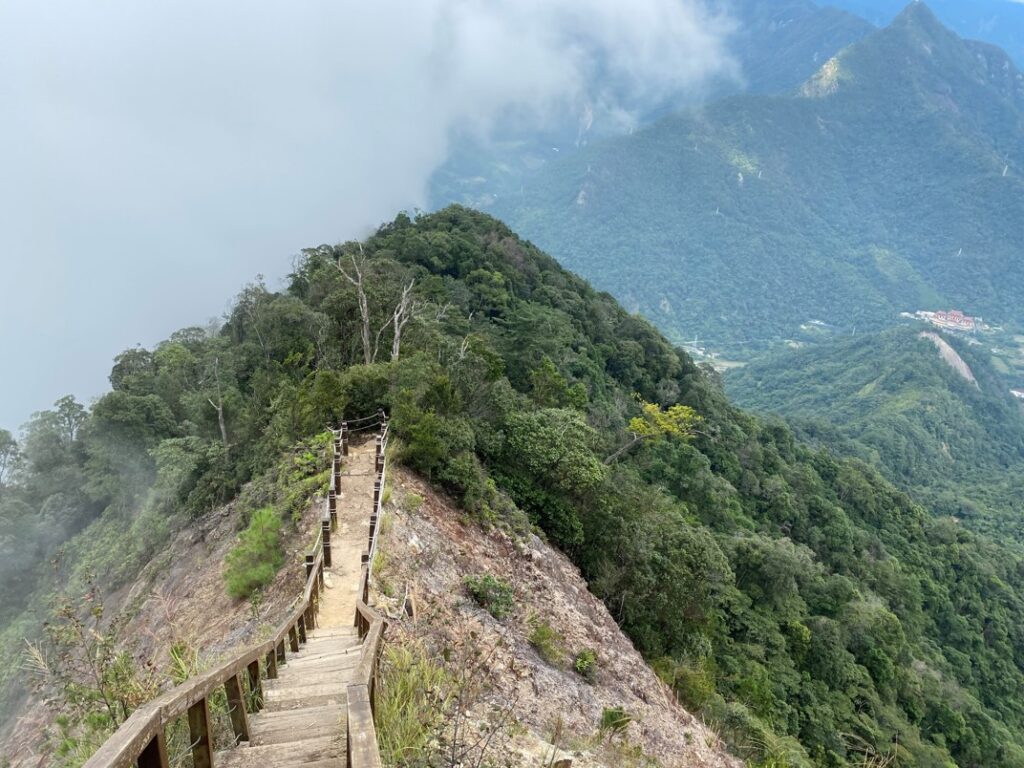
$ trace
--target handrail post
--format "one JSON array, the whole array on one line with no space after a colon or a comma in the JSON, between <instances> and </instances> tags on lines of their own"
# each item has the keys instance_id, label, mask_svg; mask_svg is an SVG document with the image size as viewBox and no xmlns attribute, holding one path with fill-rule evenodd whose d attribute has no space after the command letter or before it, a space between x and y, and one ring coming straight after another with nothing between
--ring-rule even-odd
<instances>
[{"instance_id":1,"label":"handrail post","mask_svg":"<svg viewBox=\"0 0 1024 768\"><path fill-rule=\"evenodd\" d=\"M267 679L277 679L278 675L277 664L277 659L276 648L267 654L266 661L266 675Z\"/></svg>"},{"instance_id":2,"label":"handrail post","mask_svg":"<svg viewBox=\"0 0 1024 768\"><path fill-rule=\"evenodd\" d=\"M259 660L257 659L249 664L247 668L249 684L249 688L253 699L253 711L258 713L263 707L263 691L259 668Z\"/></svg>"},{"instance_id":3,"label":"handrail post","mask_svg":"<svg viewBox=\"0 0 1024 768\"><path fill-rule=\"evenodd\" d=\"M299 642L303 645L307 643L306 627L305 624L306 613L305 612L298 618L297 625Z\"/></svg>"},{"instance_id":4,"label":"handrail post","mask_svg":"<svg viewBox=\"0 0 1024 768\"><path fill-rule=\"evenodd\" d=\"M328 501L328 510L330 521L330 526L332 530L337 528L337 493L333 484L329 492Z\"/></svg>"},{"instance_id":5,"label":"handrail post","mask_svg":"<svg viewBox=\"0 0 1024 768\"><path fill-rule=\"evenodd\" d=\"M188 719L191 748L194 768L213 768L213 748L210 729L210 717L208 700L205 696L188 709Z\"/></svg>"},{"instance_id":6,"label":"handrail post","mask_svg":"<svg viewBox=\"0 0 1024 768\"><path fill-rule=\"evenodd\" d=\"M331 543L330 541L331 527L330 517L322 521L322 539L324 563L326 567L332 567L331 552Z\"/></svg>"},{"instance_id":7,"label":"handrail post","mask_svg":"<svg viewBox=\"0 0 1024 768\"><path fill-rule=\"evenodd\" d=\"M168 755L164 728L161 726L150 741L139 755L137 763L138 768L169 768L170 763Z\"/></svg>"},{"instance_id":8,"label":"handrail post","mask_svg":"<svg viewBox=\"0 0 1024 768\"><path fill-rule=\"evenodd\" d=\"M288 632L289 644L292 653L299 653L299 637L296 625L292 625Z\"/></svg>"},{"instance_id":9,"label":"handrail post","mask_svg":"<svg viewBox=\"0 0 1024 768\"><path fill-rule=\"evenodd\" d=\"M236 744L240 742L250 740L249 727L242 683L240 675L236 674L225 681L225 689L231 722Z\"/></svg>"},{"instance_id":10,"label":"handrail post","mask_svg":"<svg viewBox=\"0 0 1024 768\"><path fill-rule=\"evenodd\" d=\"M340 440L341 446L341 456L348 456L349 429L347 420L341 423L341 436Z\"/></svg>"}]
</instances>

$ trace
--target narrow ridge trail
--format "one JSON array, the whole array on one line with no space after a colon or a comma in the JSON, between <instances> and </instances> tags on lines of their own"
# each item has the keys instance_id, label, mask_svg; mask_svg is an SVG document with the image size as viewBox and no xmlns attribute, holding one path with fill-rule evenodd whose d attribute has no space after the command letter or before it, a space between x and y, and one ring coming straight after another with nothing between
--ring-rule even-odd
<instances>
[{"instance_id":1,"label":"narrow ridge trail","mask_svg":"<svg viewBox=\"0 0 1024 768\"><path fill-rule=\"evenodd\" d=\"M249 716L249 741L216 755L217 768L343 768L346 764L346 728L347 690L360 657L361 644L354 622L361 570L361 555L367 548L368 525L373 503L375 444L372 439L350 447L349 455L343 459L337 497L338 529L331 534L331 567L324 570L324 590L321 594L316 628L307 632L307 643L278 668L277 678L264 681L264 708L258 713Z\"/></svg>"}]
</instances>

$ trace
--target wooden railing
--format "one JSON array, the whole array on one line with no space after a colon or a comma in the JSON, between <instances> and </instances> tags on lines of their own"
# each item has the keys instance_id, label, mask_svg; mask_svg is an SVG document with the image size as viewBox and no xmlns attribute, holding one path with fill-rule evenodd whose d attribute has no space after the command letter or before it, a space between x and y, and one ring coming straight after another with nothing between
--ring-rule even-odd
<instances>
[{"instance_id":1,"label":"wooden railing","mask_svg":"<svg viewBox=\"0 0 1024 768\"><path fill-rule=\"evenodd\" d=\"M355 613L355 625L362 643L360 658L352 680L347 690L347 768L378 768L382 765L377 742L375 721L378 662L382 645L385 621L369 604L369 589L373 560L377 550L378 533L386 478L389 428L387 418L381 410L380 414L380 433L375 440L375 481L367 549L362 556L359 593ZM343 423L343 434L347 425Z\"/></svg>"},{"instance_id":2,"label":"wooden railing","mask_svg":"<svg viewBox=\"0 0 1024 768\"><path fill-rule=\"evenodd\" d=\"M255 710L262 708L262 678L276 679L279 664L285 662L287 649L295 654L306 640L306 631L315 627L323 581L324 553L316 544L306 560L306 586L294 610L274 631L271 639L242 651L217 667L183 683L136 710L85 764L84 768L169 768L166 734L168 726L179 717L187 716L194 768L212 768L214 748L211 729L209 699L222 685L225 689L236 742L249 740L248 711L242 674L246 676Z\"/></svg>"},{"instance_id":3,"label":"wooden railing","mask_svg":"<svg viewBox=\"0 0 1024 768\"><path fill-rule=\"evenodd\" d=\"M187 717L194 768L213 768L214 754L209 700L220 687L224 687L236 743L249 740L246 681L254 711L263 708L262 679L275 679L288 651L296 654L307 639L306 632L316 626L320 597L324 585L323 568L331 566L331 531L337 527L337 493L340 486L341 458L349 452L350 422L344 422L335 437L327 506L321 516L321 526L315 543L305 559L306 585L291 614L277 627L269 640L241 651L213 669L187 681L137 709L97 751L82 768L168 768L167 729L178 717ZM378 672L378 662L385 626L383 618L369 606L369 581L386 476L387 418L382 410L375 415L360 420L355 432L377 427L374 494L367 550L362 556L359 594L354 620L363 646L353 679L347 690L347 767L352 768L379 768L381 764L373 718Z\"/></svg>"}]
</instances>

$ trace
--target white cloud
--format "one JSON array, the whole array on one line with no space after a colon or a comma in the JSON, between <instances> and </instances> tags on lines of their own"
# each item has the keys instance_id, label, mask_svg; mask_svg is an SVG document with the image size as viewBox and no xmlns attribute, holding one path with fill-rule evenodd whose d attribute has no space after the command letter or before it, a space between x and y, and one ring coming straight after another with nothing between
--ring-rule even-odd
<instances>
[{"instance_id":1,"label":"white cloud","mask_svg":"<svg viewBox=\"0 0 1024 768\"><path fill-rule=\"evenodd\" d=\"M488 132L510 110L538 120L577 100L599 69L602 81L639 99L690 87L732 70L723 46L729 23L704 13L696 0L480 0L241 2L94 0L6 0L0 7L0 143L5 157L0 182L0 357L3 361L0 424L11 426L69 390L85 397L103 390L111 355L137 341L149 345L175 328L219 313L240 284L260 271L276 277L287 271L287 256L304 246L359 235L401 209L422 203L428 176L445 159L454 129Z\"/></svg>"}]
</instances>

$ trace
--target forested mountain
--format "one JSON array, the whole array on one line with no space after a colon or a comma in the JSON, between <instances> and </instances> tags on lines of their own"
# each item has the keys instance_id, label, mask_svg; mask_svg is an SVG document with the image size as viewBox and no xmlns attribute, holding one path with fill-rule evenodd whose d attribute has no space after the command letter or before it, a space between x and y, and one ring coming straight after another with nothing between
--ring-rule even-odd
<instances>
[{"instance_id":1,"label":"forested mountain","mask_svg":"<svg viewBox=\"0 0 1024 768\"><path fill-rule=\"evenodd\" d=\"M252 479L265 489L280 455L343 416L389 409L401 461L458 499L469 525L499 525L518 532L533 524L575 560L593 590L688 708L700 712L753 766L847 766L898 753L900 766L1024 766L1024 563L1014 550L933 515L865 464L802 445L781 422L751 416L730 405L715 374L698 366L653 329L486 215L456 207L413 219L402 215L364 242L304 250L286 289L276 294L258 283L244 289L220 329L186 329L150 350L135 348L117 358L109 391L86 412L66 402L35 419L22 442L23 464L2 489L4 568L39 514L85 529L57 553L46 548L21 564L29 580L13 585L4 574L5 601L36 580L42 584L27 604L41 618L51 590L82 588L89 570L100 570L110 590L162 546L170 531L210 513ZM7 621L0 650L14 653L33 616ZM289 525L294 498L267 495L264 502ZM320 482L290 469L279 482ZM357 284L366 295L364 319Z\"/></svg>"},{"instance_id":2,"label":"forested mountain","mask_svg":"<svg viewBox=\"0 0 1024 768\"><path fill-rule=\"evenodd\" d=\"M794 94L779 96L741 95L665 119L633 135L601 143L545 167L517 196L500 200L494 209L544 248L646 316L677 340L698 335L714 348L738 355L805 333L801 326L816 320L848 330L887 327L899 310L955 306L1000 322L1022 323L1024 275L1019 268L1024 192L1024 78L1002 51L984 44L963 41L941 25L923 3L912 3L890 26L839 52Z\"/></svg>"},{"instance_id":3,"label":"forested mountain","mask_svg":"<svg viewBox=\"0 0 1024 768\"><path fill-rule=\"evenodd\" d=\"M930 0L930 5L944 23L965 38L985 41L999 46L1009 53L1019 67L1024 66L1024 6L1017 0ZM856 14L879 26L885 25L902 10L905 4L904 0L828 0L828 4L843 8Z\"/></svg>"},{"instance_id":4,"label":"forested mountain","mask_svg":"<svg viewBox=\"0 0 1024 768\"><path fill-rule=\"evenodd\" d=\"M970 369L975 381L968 381L943 359L931 338L920 336L920 328L900 328L878 334L867 334L801 350L783 352L727 374L727 390L743 407L784 415L801 437L872 464L936 513L954 515L972 528L1024 538L1024 415L994 368L985 346L968 344L964 338L944 337Z\"/></svg>"},{"instance_id":5,"label":"forested mountain","mask_svg":"<svg viewBox=\"0 0 1024 768\"><path fill-rule=\"evenodd\" d=\"M521 187L548 163L574 153L596 141L631 132L677 110L734 93L784 93L796 89L836 52L869 34L873 26L857 16L833 7L820 7L810 0L720 0L710 4L714 12L726 15L735 27L727 47L737 66L736 72L694 92L672 92L656 96L635 94L628 88L611 86L603 78L599 61L579 101L561 114L552 114L542 130L531 124L528 130L511 119L496 136L483 140L474 135L460 136L448 161L432 176L429 201L436 208L455 202L486 209L505 198L519 193Z\"/></svg>"}]
</instances>

